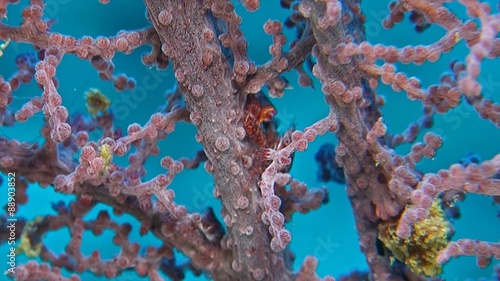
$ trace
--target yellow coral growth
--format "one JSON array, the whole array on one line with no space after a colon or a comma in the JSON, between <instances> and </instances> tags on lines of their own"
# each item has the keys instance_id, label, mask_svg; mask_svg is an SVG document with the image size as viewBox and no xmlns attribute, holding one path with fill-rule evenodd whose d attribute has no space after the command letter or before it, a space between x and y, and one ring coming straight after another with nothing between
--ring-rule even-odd
<instances>
[{"instance_id":1,"label":"yellow coral growth","mask_svg":"<svg viewBox=\"0 0 500 281\"><path fill-rule=\"evenodd\" d=\"M104 144L99 147L100 155L100 156L104 161L104 167L102 171L100 172L102 176L105 172L106 172L112 159L112 154L110 146L108 144Z\"/></svg>"},{"instance_id":2,"label":"yellow coral growth","mask_svg":"<svg viewBox=\"0 0 500 281\"><path fill-rule=\"evenodd\" d=\"M96 117L99 112L105 112L109 107L111 103L109 99L97 89L91 89L85 93L86 105L87 111L90 113L92 117Z\"/></svg>"},{"instance_id":3,"label":"yellow coral growth","mask_svg":"<svg viewBox=\"0 0 500 281\"><path fill-rule=\"evenodd\" d=\"M443 211L440 206L440 200L436 199L429 210L430 213L428 218L413 225L413 230L411 236L407 238L401 238L396 234L396 230L398 223L397 219L384 222L379 225L379 231L378 238L392 253L396 259L404 263L414 272L418 274L424 274L431 277L438 275L442 272L441 264L437 262L436 258L438 252L446 247L449 237L450 226L449 222L445 220Z\"/></svg>"},{"instance_id":4,"label":"yellow coral growth","mask_svg":"<svg viewBox=\"0 0 500 281\"><path fill-rule=\"evenodd\" d=\"M32 241L29 238L28 234L37 230L37 226L43 219L43 217L39 216L32 221L27 222L24 228L20 238L20 244L17 246L16 251L17 254L21 254L23 253L29 258L34 258L40 255L42 250L42 244L41 242L35 245L32 245Z\"/></svg>"}]
</instances>

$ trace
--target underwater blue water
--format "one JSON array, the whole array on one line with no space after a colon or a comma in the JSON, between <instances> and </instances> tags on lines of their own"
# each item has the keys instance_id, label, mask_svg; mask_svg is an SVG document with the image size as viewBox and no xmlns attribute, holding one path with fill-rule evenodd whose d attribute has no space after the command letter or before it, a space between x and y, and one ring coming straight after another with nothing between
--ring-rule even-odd
<instances>
[{"instance_id":1,"label":"underwater blue water","mask_svg":"<svg viewBox=\"0 0 500 281\"><path fill-rule=\"evenodd\" d=\"M336 143L335 135L331 134L318 138L304 153L296 153L291 174L311 187L327 186L330 193L330 203L306 215L296 214L287 226L293 236L291 247L296 254L295 269L298 269L305 255L315 255L319 260L318 274L339 276L354 270L362 270L367 268L364 256L360 253L351 208L343 186L335 183L318 183L314 154L323 143ZM119 93L114 90L112 83L101 81L89 62L76 59L74 55L66 55L57 70L57 76L60 82L59 92L70 113L85 112L84 92L91 88L98 88L112 100L111 109L120 110L116 124L124 129L133 121L143 125L164 101L165 91L172 87L174 79L171 68L161 71L141 65L140 54L150 49L143 47L129 55L117 54L114 59L117 74L122 72L136 78L139 86L152 79L156 82L145 95L139 95L132 90ZM94 37L115 35L121 29L130 30L147 26L143 1L123 1L113 0L107 5L100 5L98 1L48 0L45 16L59 19L51 30L78 37L89 35ZM426 173L448 167L471 152L478 153L484 159L489 159L499 152L500 131L487 121L481 120L469 105L463 104L446 114L436 116L433 130L445 139L434 160L423 160L417 167ZM315 81L315 90L298 87L296 73L289 73L288 77L294 89L287 91L284 98L272 101L278 110L281 131L293 123L300 130L328 114L328 108L324 102L319 83ZM388 1L365 1L362 6L367 17L367 37L370 42L397 46L427 44L436 41L444 32L441 28L433 26L424 33L416 34L407 20L388 31L381 28L381 21L388 12ZM500 237L500 224L497 205L493 204L490 197L469 195L461 205L462 218L453 222L456 232L453 241L463 237L498 242ZM288 11L279 8L279 0L261 2L261 9L254 13L247 13L238 2L234 4L243 17L242 28L249 44L249 57L259 63L265 63L270 57L268 50L272 38L264 33L262 26L267 19L285 20ZM176 203L187 205L190 211L201 211L208 206L213 206L218 214L220 203L212 198L213 180L201 168L194 171L186 170L176 177L171 187L176 193ZM381 86L378 92L386 96L387 104L383 109L385 122L391 132L398 133L405 129L408 123L417 119L421 113L421 103L408 101L405 93L395 93L389 87ZM461 43L449 54L443 55L440 61L419 66L398 64L397 69L420 79L424 87L438 82L440 74L447 70L448 61L454 57L463 60L468 49ZM194 139L195 130L190 124L179 124L174 133L161 143L161 156L170 155L174 158L193 155L201 146ZM29 219L53 213L51 203L62 199L66 201L74 198L55 193L52 187L42 188L33 184L27 191L31 201L20 209L19 215ZM458 258L445 265L443 275L448 281L476 279L492 276L493 266L483 269L477 268L474 258ZM39 132L43 119L40 113L27 122L10 127L0 127L0 136L31 142L42 142ZM118 253L119 248L111 243L112 233L108 231L98 238L85 232L82 252L87 255L99 248L103 258L110 258ZM483 83L484 94L499 102L500 84L500 73L494 69L497 59L483 62L479 80ZM12 42L0 59L0 74L8 78L15 70L14 59L19 53L32 50L30 45ZM56 253L62 253L70 237L67 229L48 234L43 241ZM41 91L35 84L21 86L16 92L12 108L18 108L32 97L41 95ZM14 25L19 23L20 8L26 6L27 0L9 8L7 23ZM147 180L163 171L159 164L160 157L152 157L147 163ZM160 245L151 234L142 237L133 230L130 239L145 245ZM140 280L134 271L110 280ZM124 215L116 219L121 222L131 222L137 231L138 225L132 217ZM448 6L464 18L464 9L456 2ZM112 210L99 204L86 218L93 219L99 210ZM86 272L81 280L107 280L103 277L97 278ZM3 187L0 191L1 205L7 200ZM398 148L398 152L405 154L410 149L408 145ZM187 280L206 280L188 274ZM3 253L0 259L2 272L6 257ZM126 104L126 98L134 99L133 107ZM6 245L0 245L0 253L7 252ZM289 39L293 39L294 31L286 31ZM90 139L98 139L99 133L92 133ZM117 158L118 163L125 163L125 159ZM0 275L0 280L7 277Z\"/></svg>"}]
</instances>

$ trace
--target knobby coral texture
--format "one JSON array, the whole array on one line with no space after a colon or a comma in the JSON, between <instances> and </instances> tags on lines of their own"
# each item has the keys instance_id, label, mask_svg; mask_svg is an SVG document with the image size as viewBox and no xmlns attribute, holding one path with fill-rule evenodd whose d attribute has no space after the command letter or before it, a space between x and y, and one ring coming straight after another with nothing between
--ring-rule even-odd
<instances>
[{"instance_id":1,"label":"knobby coral texture","mask_svg":"<svg viewBox=\"0 0 500 281\"><path fill-rule=\"evenodd\" d=\"M41 142L0 135L0 170L4 175L1 192L10 196L2 220L0 242L15 246L4 273L15 280L81 280L85 272L108 278L119 278L131 270L152 280L183 280L185 276L202 275L215 280L336 280L332 276L317 275L318 257L295 258L289 224L294 213L307 213L333 201L327 188L310 188L295 175L293 167L305 159L298 156L325 134L336 141L321 148L315 158L320 165L319 180L342 183L351 206L360 247L368 266L365 271L350 272L348 267L337 280L439 280L448 260L463 256L476 256L478 268L500 258L500 243L479 240L472 237L454 238L454 221L459 215L458 205L468 194L483 194L498 203L500 194L500 153L484 160L472 154L467 159L426 174L417 167L423 158L433 159L445 141L433 128L433 121L465 104L489 126L500 127L500 106L486 96L480 75L483 63L500 55L500 17L488 3L471 0L448 1L436 0L401 0L390 2L387 15L379 24L380 29L396 28L406 18L412 23L414 36L436 29L443 30L440 38L427 44L395 46L371 43L367 34L367 14L359 0L281 0L279 4L288 15L283 22L269 18L262 28L272 39L269 62L258 63L250 56L249 45L241 26L240 13L252 17L263 3L256 0L229 1L225 0L143 0L147 27L120 31L115 35L103 34L79 36L55 30L66 22L56 20L47 9L70 8L78 2L0 0L0 56L16 46L30 46L31 51L17 54L15 72L0 75L0 129L40 130ZM325 115L311 123L283 126L274 103L292 91L288 73L298 76L298 85L323 93ZM119 98L86 84L85 99L85 107L79 112L68 109L69 97L60 89L65 82L58 71L68 59L86 61L98 72L91 74L111 84L128 108L113 106ZM220 201L220 207L193 212L176 197L172 184L190 169L203 169L212 177L213 187L209 195ZM169 72L175 80L159 108L140 108L151 115L145 122L134 121L122 126L118 121L126 110L137 109L131 100L124 101L127 91L144 94L153 80ZM422 115L401 133L391 132L382 112L386 99L381 94L391 88L423 108ZM435 83L424 86L419 79L396 69L400 64L421 65L438 61L458 46L467 49L467 56L451 60ZM50 206L35 218L25 219L17 213L36 198L27 198L29 186L68 195L68 201L41 200ZM160 148L166 137L175 135L183 122L196 132L186 137L197 141L200 147L184 157L176 157L171 150ZM141 60L151 76L140 83L126 74L117 74L115 62L146 47L151 47ZM118 249L111 258L101 254L102 250L85 244L86 232L100 238L103 233L112 233L112 242ZM67 241L61 253L56 253L43 240L57 230L66 230ZM153 235L158 243L144 246L129 238L134 235ZM26 124L42 115L38 128ZM303 95L303 110L314 112ZM15 24L13 11L20 11L22 20ZM294 37L284 37L284 26L293 31ZM151 161L162 167L155 170L146 168ZM129 223L117 219L122 215L130 215ZM0 59L2 67L14 62ZM113 1L98 1L104 5L114 5ZM27 96L23 89L35 85ZM466 10L460 16L455 9ZM247 11L234 9L242 5ZM18 219L12 228L12 217Z\"/></svg>"}]
</instances>

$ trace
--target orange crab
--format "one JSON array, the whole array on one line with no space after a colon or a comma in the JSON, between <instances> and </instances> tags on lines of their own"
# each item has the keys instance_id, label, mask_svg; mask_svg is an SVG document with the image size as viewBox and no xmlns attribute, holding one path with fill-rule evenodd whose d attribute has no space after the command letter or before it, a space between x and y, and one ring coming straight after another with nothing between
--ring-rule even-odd
<instances>
[{"instance_id":1,"label":"orange crab","mask_svg":"<svg viewBox=\"0 0 500 281\"><path fill-rule=\"evenodd\" d=\"M250 139L256 142L260 147L267 148L273 147L275 143L279 141L279 137L276 131L275 124L272 122L277 113L276 109L262 92L255 94L248 94L244 109L244 123L243 125L247 135Z\"/></svg>"},{"instance_id":2,"label":"orange crab","mask_svg":"<svg viewBox=\"0 0 500 281\"><path fill-rule=\"evenodd\" d=\"M262 154L261 161L266 164L268 157L266 157L269 148L270 149L279 150L289 145L291 141L291 134L294 130L293 126L286 131L284 135L280 137L277 131L277 121L273 118L277 115L277 110L263 92L254 95L252 94L248 95L244 108L244 127L247 137L258 145L261 149ZM290 163L283 167L280 167L280 172L288 172L291 166L291 163L293 159L293 153L290 157Z\"/></svg>"}]
</instances>

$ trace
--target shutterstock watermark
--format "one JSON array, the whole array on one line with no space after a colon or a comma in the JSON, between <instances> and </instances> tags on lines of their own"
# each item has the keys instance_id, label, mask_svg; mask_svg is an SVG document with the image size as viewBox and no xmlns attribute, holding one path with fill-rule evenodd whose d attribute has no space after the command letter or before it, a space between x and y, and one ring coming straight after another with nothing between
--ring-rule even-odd
<instances>
[{"instance_id":1,"label":"shutterstock watermark","mask_svg":"<svg viewBox=\"0 0 500 281\"><path fill-rule=\"evenodd\" d=\"M49 17L50 18L54 18L60 11L61 6L68 4L72 1L70 0L46 0L45 2L44 11L45 15Z\"/></svg>"},{"instance_id":2,"label":"shutterstock watermark","mask_svg":"<svg viewBox=\"0 0 500 281\"><path fill-rule=\"evenodd\" d=\"M170 75L169 72L156 70L156 69L148 66L146 74L138 84L131 90L120 94L119 98L114 99L111 105L111 108L115 115L115 119L119 120L123 120L129 116L132 111L138 108L139 104L145 100L151 92L157 90L163 81Z\"/></svg>"},{"instance_id":3,"label":"shutterstock watermark","mask_svg":"<svg viewBox=\"0 0 500 281\"><path fill-rule=\"evenodd\" d=\"M377 10L379 11L372 10L367 13L367 19L365 25L365 34L367 38L373 38L378 36L385 29L382 25L383 20L389 15L389 10L387 9L383 9L381 10Z\"/></svg>"},{"instance_id":4,"label":"shutterstock watermark","mask_svg":"<svg viewBox=\"0 0 500 281\"><path fill-rule=\"evenodd\" d=\"M313 254L318 260L319 261L325 261L331 257L336 249L340 247L340 244L333 241L333 239L332 235L329 235L325 237L318 236L320 237L316 237L315 242L316 246L314 247Z\"/></svg>"},{"instance_id":5,"label":"shutterstock watermark","mask_svg":"<svg viewBox=\"0 0 500 281\"><path fill-rule=\"evenodd\" d=\"M439 127L434 127L432 132L438 133L445 141L447 137L446 132L455 131L461 128L464 121L469 118L473 116L478 114L476 110L470 105L466 102L465 97L460 104L460 105L450 111L443 116L443 120L445 124L445 128ZM500 87L500 81L495 81L494 76L490 74L486 77L482 76L478 76L477 80L482 86L482 94L484 98L490 98Z\"/></svg>"},{"instance_id":6,"label":"shutterstock watermark","mask_svg":"<svg viewBox=\"0 0 500 281\"><path fill-rule=\"evenodd\" d=\"M202 189L198 189L198 188L193 189L194 195L192 199L192 203L191 205L195 210L199 211L203 210L208 206L210 206L211 201L214 197L213 192L214 188L214 184L215 183L212 182L205 184L203 188Z\"/></svg>"},{"instance_id":7,"label":"shutterstock watermark","mask_svg":"<svg viewBox=\"0 0 500 281\"><path fill-rule=\"evenodd\" d=\"M8 234L7 242L8 246L8 250L6 255L7 259L7 268L5 273L10 275L14 275L16 270L16 228L17 218L15 217L16 211L16 203L15 199L16 189L16 172L8 172L7 175L7 216L6 231Z\"/></svg>"}]
</instances>

